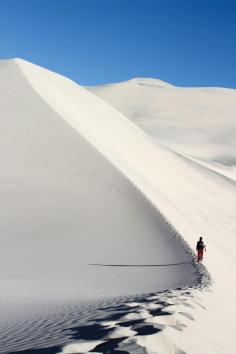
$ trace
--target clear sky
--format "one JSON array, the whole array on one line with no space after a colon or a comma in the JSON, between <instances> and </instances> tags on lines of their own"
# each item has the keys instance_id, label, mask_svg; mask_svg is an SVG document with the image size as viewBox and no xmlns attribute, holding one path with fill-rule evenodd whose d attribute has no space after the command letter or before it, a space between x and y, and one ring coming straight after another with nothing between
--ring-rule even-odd
<instances>
[{"instance_id":1,"label":"clear sky","mask_svg":"<svg viewBox=\"0 0 236 354\"><path fill-rule=\"evenodd\" d=\"M0 58L20 57L58 72L71 78L83 85L92 85L126 80L133 77L155 77L179 86L213 86L236 87L236 0L0 0Z\"/></svg>"}]
</instances>

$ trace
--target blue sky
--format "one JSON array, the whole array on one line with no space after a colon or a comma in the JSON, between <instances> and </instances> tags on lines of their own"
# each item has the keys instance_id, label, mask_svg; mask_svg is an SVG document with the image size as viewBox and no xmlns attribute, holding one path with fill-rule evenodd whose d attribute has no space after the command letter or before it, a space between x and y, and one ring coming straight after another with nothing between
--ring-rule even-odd
<instances>
[{"instance_id":1,"label":"blue sky","mask_svg":"<svg viewBox=\"0 0 236 354\"><path fill-rule=\"evenodd\" d=\"M133 77L155 77L179 86L213 86L236 87L236 0L0 0L0 58L20 57L65 75L83 85L92 85L126 80Z\"/></svg>"}]
</instances>

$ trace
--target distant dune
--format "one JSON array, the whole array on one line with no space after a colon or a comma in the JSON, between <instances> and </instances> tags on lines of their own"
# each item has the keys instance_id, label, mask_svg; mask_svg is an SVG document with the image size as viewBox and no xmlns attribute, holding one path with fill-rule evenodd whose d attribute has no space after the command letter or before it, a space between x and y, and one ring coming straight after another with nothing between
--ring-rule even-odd
<instances>
[{"instance_id":1,"label":"distant dune","mask_svg":"<svg viewBox=\"0 0 236 354\"><path fill-rule=\"evenodd\" d=\"M169 84L157 79L147 78L136 78L124 82L91 87L87 88L92 92L96 94L115 107L151 136L159 143L198 162L231 178L236 179L236 122L235 118L236 114L236 90L233 89L208 87L193 88L177 87Z\"/></svg>"}]
</instances>

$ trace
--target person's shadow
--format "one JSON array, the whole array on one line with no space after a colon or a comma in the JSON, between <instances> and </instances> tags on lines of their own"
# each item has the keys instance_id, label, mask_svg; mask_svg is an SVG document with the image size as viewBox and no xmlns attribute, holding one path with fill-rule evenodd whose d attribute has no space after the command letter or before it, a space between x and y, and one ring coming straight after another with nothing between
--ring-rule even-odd
<instances>
[{"instance_id":1,"label":"person's shadow","mask_svg":"<svg viewBox=\"0 0 236 354\"><path fill-rule=\"evenodd\" d=\"M99 264L101 263L88 264L91 266L111 267L159 267L176 266L186 264L192 264L192 262L190 261L186 262L173 263L163 264Z\"/></svg>"}]
</instances>

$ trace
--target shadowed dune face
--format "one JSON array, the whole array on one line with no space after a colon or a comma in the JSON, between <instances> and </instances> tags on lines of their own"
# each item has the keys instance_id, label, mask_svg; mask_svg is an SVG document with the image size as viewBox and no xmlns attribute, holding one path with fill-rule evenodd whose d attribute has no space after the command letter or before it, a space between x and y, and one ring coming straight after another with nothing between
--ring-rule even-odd
<instances>
[{"instance_id":1,"label":"shadowed dune face","mask_svg":"<svg viewBox=\"0 0 236 354\"><path fill-rule=\"evenodd\" d=\"M198 278L189 256L183 246L175 237L173 233L151 205L131 182L75 129L36 92L22 70L25 64L17 61L3 61L0 65L0 103L1 121L0 137L1 179L0 195L2 202L0 208L1 220L0 224L1 242L0 261L1 293L4 298L38 299L51 297L66 298L75 297L84 299L137 293L191 284ZM115 269L92 267L91 263L109 264L178 264L171 268ZM77 93L74 98L83 105L84 91ZM45 74L37 68L38 81ZM96 125L96 114L100 113L94 108L94 124ZM78 112L81 121L84 110ZM65 78L65 89L68 82ZM60 85L64 85L61 77Z\"/></svg>"}]
</instances>

